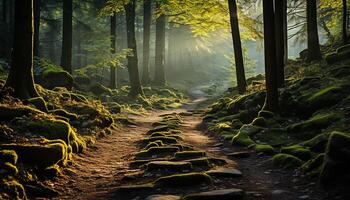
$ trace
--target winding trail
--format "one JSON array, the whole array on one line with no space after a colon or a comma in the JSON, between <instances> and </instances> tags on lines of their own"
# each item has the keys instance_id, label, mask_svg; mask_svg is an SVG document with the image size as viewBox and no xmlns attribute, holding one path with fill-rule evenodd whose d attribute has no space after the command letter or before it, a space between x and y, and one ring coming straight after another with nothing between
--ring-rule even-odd
<instances>
[{"instance_id":1,"label":"winding trail","mask_svg":"<svg viewBox=\"0 0 350 200\"><path fill-rule=\"evenodd\" d=\"M161 115L172 113L186 112L188 110L195 109L199 103L205 101L205 97L197 92L193 94L197 99L182 109L166 111L153 111L143 116L130 116L138 124L135 126L126 126L99 140L91 147L87 148L83 154L74 156L74 163L70 168L63 171L64 175L46 183L56 189L61 194L54 199L82 199L86 200L105 199L114 199L115 189L123 184L122 178L127 174L137 173L138 170L129 169L129 160L135 152L141 151L137 142L147 137L146 132L152 127L151 123L161 120ZM196 114L189 116L183 116L184 123L180 128L183 132L183 138L185 143L190 144L197 149L205 150L211 156L217 158L222 158L228 161L228 166L235 167L243 172L243 176L233 181L227 182L228 185L242 189L247 193L246 199L262 200L263 199L292 200L303 199L312 200L327 199L323 193L316 188L316 183L303 181L293 177L293 172L283 171L273 168L268 160L268 158L249 153L250 157L230 159L227 155L231 153L246 150L241 148L231 146L229 142L223 141L215 135L207 132L205 127L201 124L202 120L201 114Z\"/></svg>"}]
</instances>

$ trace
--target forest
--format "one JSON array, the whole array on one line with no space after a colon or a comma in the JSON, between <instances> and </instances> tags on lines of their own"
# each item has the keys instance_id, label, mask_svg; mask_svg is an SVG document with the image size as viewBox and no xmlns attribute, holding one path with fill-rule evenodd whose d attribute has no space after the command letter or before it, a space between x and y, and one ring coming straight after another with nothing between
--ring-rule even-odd
<instances>
[{"instance_id":1,"label":"forest","mask_svg":"<svg viewBox=\"0 0 350 200\"><path fill-rule=\"evenodd\" d=\"M134 200L350 200L350 47L348 30L350 25L349 6L347 0L0 0L0 200L50 199L77 199L90 200L101 199Z\"/></svg>"}]
</instances>

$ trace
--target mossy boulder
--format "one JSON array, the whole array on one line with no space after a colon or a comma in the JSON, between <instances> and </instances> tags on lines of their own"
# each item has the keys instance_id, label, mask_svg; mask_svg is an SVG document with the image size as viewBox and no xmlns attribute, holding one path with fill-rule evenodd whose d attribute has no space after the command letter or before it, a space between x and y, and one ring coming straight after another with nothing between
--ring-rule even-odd
<instances>
[{"instance_id":1,"label":"mossy boulder","mask_svg":"<svg viewBox=\"0 0 350 200\"><path fill-rule=\"evenodd\" d=\"M18 170L16 166L8 162L1 162L0 165L0 177L3 176L16 176L18 174Z\"/></svg>"},{"instance_id":2,"label":"mossy boulder","mask_svg":"<svg viewBox=\"0 0 350 200\"><path fill-rule=\"evenodd\" d=\"M270 145L262 144L258 144L254 146L256 153L264 155L272 155L276 152L274 152L274 148Z\"/></svg>"},{"instance_id":3,"label":"mossy boulder","mask_svg":"<svg viewBox=\"0 0 350 200\"><path fill-rule=\"evenodd\" d=\"M67 155L67 147L66 147L61 143L54 143L56 144L40 145L32 145L10 144L6 144L0 145L0 149L2 150L6 149L7 150L11 150L15 151L18 156L18 161L29 165L38 167L40 169L44 169L51 166L56 164L65 162L68 156Z\"/></svg>"},{"instance_id":4,"label":"mossy boulder","mask_svg":"<svg viewBox=\"0 0 350 200\"><path fill-rule=\"evenodd\" d=\"M302 146L298 145L292 145L294 146L285 147L281 148L281 153L288 154L292 155L302 160L306 161L310 159L311 157L311 151L308 149Z\"/></svg>"},{"instance_id":5,"label":"mossy boulder","mask_svg":"<svg viewBox=\"0 0 350 200\"><path fill-rule=\"evenodd\" d=\"M266 127L266 121L264 117L258 117L254 119L251 124L255 126L264 127Z\"/></svg>"},{"instance_id":6,"label":"mossy boulder","mask_svg":"<svg viewBox=\"0 0 350 200\"><path fill-rule=\"evenodd\" d=\"M247 133L239 131L238 134L237 134L233 137L231 142L233 146L234 145L238 145L247 146L254 145L255 143L250 137Z\"/></svg>"},{"instance_id":7,"label":"mossy boulder","mask_svg":"<svg viewBox=\"0 0 350 200\"><path fill-rule=\"evenodd\" d=\"M333 64L340 61L347 59L349 59L350 55L350 45L346 45L339 47L336 52L331 53L327 55L326 56L326 60L328 64Z\"/></svg>"},{"instance_id":8,"label":"mossy boulder","mask_svg":"<svg viewBox=\"0 0 350 200\"><path fill-rule=\"evenodd\" d=\"M90 91L94 94L100 96L98 95L107 94L112 94L112 90L106 87L99 83L94 83L96 84L91 85L89 89L89 91Z\"/></svg>"},{"instance_id":9,"label":"mossy boulder","mask_svg":"<svg viewBox=\"0 0 350 200\"><path fill-rule=\"evenodd\" d=\"M0 153L0 162L4 162L3 163L7 162L13 164L11 165L16 165L18 157L15 151L11 150L1 150Z\"/></svg>"},{"instance_id":10,"label":"mossy boulder","mask_svg":"<svg viewBox=\"0 0 350 200\"><path fill-rule=\"evenodd\" d=\"M71 121L75 121L78 120L78 115L77 115L73 113L68 112L67 110L61 109L57 109L55 110L51 110L49 113L63 117L67 118Z\"/></svg>"},{"instance_id":11,"label":"mossy boulder","mask_svg":"<svg viewBox=\"0 0 350 200\"><path fill-rule=\"evenodd\" d=\"M325 155L324 153L317 155L315 158L311 159L305 163L301 166L301 171L305 174L312 176L318 176L320 174L321 170Z\"/></svg>"},{"instance_id":12,"label":"mossy boulder","mask_svg":"<svg viewBox=\"0 0 350 200\"><path fill-rule=\"evenodd\" d=\"M334 132L330 136L329 141L327 145L326 153L320 176L321 183L326 186L329 186L336 183L338 184L347 183L350 181L350 175L349 171L350 167L350 136L348 133Z\"/></svg>"},{"instance_id":13,"label":"mossy boulder","mask_svg":"<svg viewBox=\"0 0 350 200\"><path fill-rule=\"evenodd\" d=\"M294 169L299 167L304 163L300 159L292 155L286 154L278 154L274 156L273 155L272 161L274 166L282 167L284 169Z\"/></svg>"},{"instance_id":14,"label":"mossy boulder","mask_svg":"<svg viewBox=\"0 0 350 200\"><path fill-rule=\"evenodd\" d=\"M31 98L25 101L28 103L32 105L37 109L43 112L47 113L48 111L47 104L45 100L43 99L45 98L39 97L34 97L36 98Z\"/></svg>"},{"instance_id":15,"label":"mossy boulder","mask_svg":"<svg viewBox=\"0 0 350 200\"><path fill-rule=\"evenodd\" d=\"M188 173L186 174L180 174L169 176L162 177L156 180L154 184L156 188L172 188L187 187L191 187L205 185L210 185L212 184L212 180L210 176L205 174L206 173Z\"/></svg>"},{"instance_id":16,"label":"mossy boulder","mask_svg":"<svg viewBox=\"0 0 350 200\"><path fill-rule=\"evenodd\" d=\"M269 119L274 117L274 113L266 110L261 110L260 112L259 110L258 117L262 117L266 119Z\"/></svg>"},{"instance_id":17,"label":"mossy boulder","mask_svg":"<svg viewBox=\"0 0 350 200\"><path fill-rule=\"evenodd\" d=\"M163 144L176 144L178 143L177 139L173 137L163 136L153 136L155 137L150 137L143 140L141 141L144 143L148 143L158 141L162 141Z\"/></svg>"},{"instance_id":18,"label":"mossy boulder","mask_svg":"<svg viewBox=\"0 0 350 200\"><path fill-rule=\"evenodd\" d=\"M312 110L316 110L330 106L331 106L341 101L345 93L344 92L343 88L339 86L333 86L320 90L315 93L314 93L308 98L306 102L310 107Z\"/></svg>"},{"instance_id":19,"label":"mossy boulder","mask_svg":"<svg viewBox=\"0 0 350 200\"><path fill-rule=\"evenodd\" d=\"M299 144L306 147L308 147L311 151L319 153L324 152L325 152L328 141L330 134L331 133L321 133L310 139L302 142L302 143Z\"/></svg>"},{"instance_id":20,"label":"mossy boulder","mask_svg":"<svg viewBox=\"0 0 350 200\"><path fill-rule=\"evenodd\" d=\"M263 130L263 128L249 124L245 124L247 125L243 125L240 129L239 132L245 134L249 136L252 136L258 133Z\"/></svg>"}]
</instances>

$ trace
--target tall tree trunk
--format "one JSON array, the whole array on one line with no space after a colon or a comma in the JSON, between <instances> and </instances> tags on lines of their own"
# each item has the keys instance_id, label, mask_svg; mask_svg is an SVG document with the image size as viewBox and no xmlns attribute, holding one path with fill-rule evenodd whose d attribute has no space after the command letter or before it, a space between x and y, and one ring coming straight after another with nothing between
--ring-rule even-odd
<instances>
[{"instance_id":1,"label":"tall tree trunk","mask_svg":"<svg viewBox=\"0 0 350 200\"><path fill-rule=\"evenodd\" d=\"M276 53L275 29L274 0L263 0L263 8L264 30L264 38L265 60L265 67L266 89L266 98L265 102L264 109L273 112L278 112L278 97L277 76Z\"/></svg>"},{"instance_id":2,"label":"tall tree trunk","mask_svg":"<svg viewBox=\"0 0 350 200\"><path fill-rule=\"evenodd\" d=\"M116 20L117 18L116 13L112 13L114 14L110 17L110 30L111 48L110 50L112 55L115 55L116 51ZM110 66L110 87L113 89L117 88L116 87L116 66Z\"/></svg>"},{"instance_id":3,"label":"tall tree trunk","mask_svg":"<svg viewBox=\"0 0 350 200\"><path fill-rule=\"evenodd\" d=\"M342 0L343 2L343 14L342 25L342 29L343 41L344 45L348 43L347 27L347 19L348 21L347 12L347 0Z\"/></svg>"},{"instance_id":4,"label":"tall tree trunk","mask_svg":"<svg viewBox=\"0 0 350 200\"><path fill-rule=\"evenodd\" d=\"M41 6L41 0L34 0L34 57L38 57L41 55L39 55L40 37L40 24Z\"/></svg>"},{"instance_id":5,"label":"tall tree trunk","mask_svg":"<svg viewBox=\"0 0 350 200\"><path fill-rule=\"evenodd\" d=\"M76 32L77 34L76 41L77 39L76 44L77 54L76 59L76 63L77 67L81 67L82 65L82 32L80 24L79 26L78 24Z\"/></svg>"},{"instance_id":6,"label":"tall tree trunk","mask_svg":"<svg viewBox=\"0 0 350 200\"><path fill-rule=\"evenodd\" d=\"M283 29L284 45L284 65L287 65L288 59L288 13L287 0L283 0Z\"/></svg>"},{"instance_id":7,"label":"tall tree trunk","mask_svg":"<svg viewBox=\"0 0 350 200\"><path fill-rule=\"evenodd\" d=\"M307 59L308 61L321 60L322 58L322 53L321 55L319 40L317 22L317 1L315 0L307 0L307 27L308 47L308 55Z\"/></svg>"},{"instance_id":8,"label":"tall tree trunk","mask_svg":"<svg viewBox=\"0 0 350 200\"><path fill-rule=\"evenodd\" d=\"M73 13L72 0L63 0L63 31L62 48L61 61L61 65L63 69L70 73L72 73L72 32L73 28L72 23L72 15Z\"/></svg>"},{"instance_id":9,"label":"tall tree trunk","mask_svg":"<svg viewBox=\"0 0 350 200\"><path fill-rule=\"evenodd\" d=\"M2 7L3 5L2 9L3 13L1 14L3 14L2 16L2 20L5 24L7 21L7 8L8 10L7 5L7 0L3 0L3 4Z\"/></svg>"},{"instance_id":10,"label":"tall tree trunk","mask_svg":"<svg viewBox=\"0 0 350 200\"><path fill-rule=\"evenodd\" d=\"M129 95L132 96L136 96L139 94L143 94L143 93L140 81L138 67L138 59L136 42L135 27L135 8L136 0L131 0L129 3L124 6L125 8L126 17L127 37L127 42L128 48L132 50L133 52L133 56L128 56L128 70L129 74L130 86L131 86Z\"/></svg>"},{"instance_id":11,"label":"tall tree trunk","mask_svg":"<svg viewBox=\"0 0 350 200\"><path fill-rule=\"evenodd\" d=\"M142 83L145 84L149 84L150 82L149 67L150 47L150 41L151 17L152 19L151 12L152 8L151 7L151 0L146 0L144 1L143 14L144 15L143 28L143 68Z\"/></svg>"},{"instance_id":12,"label":"tall tree trunk","mask_svg":"<svg viewBox=\"0 0 350 200\"><path fill-rule=\"evenodd\" d=\"M166 80L165 79L165 32L166 16L162 13L156 20L156 40L155 61L155 81L154 79L155 84L161 86L165 85ZM158 10L162 4L160 2L156 2L156 6Z\"/></svg>"},{"instance_id":13,"label":"tall tree trunk","mask_svg":"<svg viewBox=\"0 0 350 200\"><path fill-rule=\"evenodd\" d=\"M285 41L284 26L284 5L286 0L275 0L275 15L276 43L276 54L277 74L277 79L278 87L283 87L284 83L285 76L284 73L285 46L284 45Z\"/></svg>"},{"instance_id":14,"label":"tall tree trunk","mask_svg":"<svg viewBox=\"0 0 350 200\"><path fill-rule=\"evenodd\" d=\"M230 17L231 29L233 42L235 61L236 73L237 85L239 93L242 94L246 92L246 88L247 86L244 67L244 62L243 58L241 42L239 26L238 21L237 7L236 0L228 0L229 9Z\"/></svg>"},{"instance_id":15,"label":"tall tree trunk","mask_svg":"<svg viewBox=\"0 0 350 200\"><path fill-rule=\"evenodd\" d=\"M33 0L15 0L15 21L14 42L13 47L11 68L6 82L5 87L13 88L12 95L15 97L22 99L27 99L33 97L37 97L38 94L35 88L33 77L33 24Z\"/></svg>"}]
</instances>

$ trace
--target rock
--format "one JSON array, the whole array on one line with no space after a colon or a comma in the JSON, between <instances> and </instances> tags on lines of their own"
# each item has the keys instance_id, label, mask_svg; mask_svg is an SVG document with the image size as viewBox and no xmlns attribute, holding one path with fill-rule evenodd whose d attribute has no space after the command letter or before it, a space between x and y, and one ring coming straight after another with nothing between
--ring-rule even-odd
<instances>
[{"instance_id":1,"label":"rock","mask_svg":"<svg viewBox=\"0 0 350 200\"><path fill-rule=\"evenodd\" d=\"M270 112L271 111L262 110L258 113L258 117L262 117L268 119L273 118L274 117L274 113Z\"/></svg>"},{"instance_id":2,"label":"rock","mask_svg":"<svg viewBox=\"0 0 350 200\"><path fill-rule=\"evenodd\" d=\"M139 195L137 194L144 193L149 193L153 191L154 189L154 188L153 184L144 184L142 185L131 185L123 186L116 188L116 194L115 198L118 199L133 199L129 197L132 197ZM128 197L130 198L127 198Z\"/></svg>"},{"instance_id":3,"label":"rock","mask_svg":"<svg viewBox=\"0 0 350 200\"><path fill-rule=\"evenodd\" d=\"M43 71L41 76L35 76L36 82L46 88L51 89L55 88L56 87L64 87L68 89L69 88L73 85L73 78L70 74L59 67L55 68L56 69L50 68L46 69Z\"/></svg>"},{"instance_id":4,"label":"rock","mask_svg":"<svg viewBox=\"0 0 350 200\"><path fill-rule=\"evenodd\" d=\"M181 200L181 197L180 196L168 195L153 195L148 197L147 196L146 200Z\"/></svg>"},{"instance_id":5,"label":"rock","mask_svg":"<svg viewBox=\"0 0 350 200\"><path fill-rule=\"evenodd\" d=\"M194 167L202 167L206 168L210 167L210 161L209 163L208 158L197 158L195 159L184 160L182 161L192 163L190 164Z\"/></svg>"},{"instance_id":6,"label":"rock","mask_svg":"<svg viewBox=\"0 0 350 200\"><path fill-rule=\"evenodd\" d=\"M176 138L164 136L158 136L156 137L152 137L142 140L143 143L148 143L158 141L162 141L162 143L167 144L177 144L178 142Z\"/></svg>"},{"instance_id":7,"label":"rock","mask_svg":"<svg viewBox=\"0 0 350 200\"><path fill-rule=\"evenodd\" d=\"M300 122L295 124L293 124L287 127L288 132L294 132L296 133L310 131L320 130L329 126L334 122L338 120L343 118L343 115L339 113L327 113L323 114L318 114L305 121Z\"/></svg>"},{"instance_id":8,"label":"rock","mask_svg":"<svg viewBox=\"0 0 350 200\"><path fill-rule=\"evenodd\" d=\"M305 174L312 176L319 176L325 156L325 154L323 153L321 154L320 154L313 159L312 159L305 163L301 166L301 171Z\"/></svg>"},{"instance_id":9,"label":"rock","mask_svg":"<svg viewBox=\"0 0 350 200\"><path fill-rule=\"evenodd\" d=\"M255 126L266 127L266 121L264 117L258 117L256 118L255 118L251 124Z\"/></svg>"},{"instance_id":10,"label":"rock","mask_svg":"<svg viewBox=\"0 0 350 200\"><path fill-rule=\"evenodd\" d=\"M311 93L313 94L308 98L306 102L311 109L313 110L317 110L331 106L339 102L343 99L345 93L343 88L339 86L331 86L324 89L322 89L315 93Z\"/></svg>"},{"instance_id":11,"label":"rock","mask_svg":"<svg viewBox=\"0 0 350 200\"><path fill-rule=\"evenodd\" d=\"M206 156L206 153L203 151L183 151L181 152L177 152L175 155L175 159L180 160L188 159L192 159L204 157Z\"/></svg>"},{"instance_id":12,"label":"rock","mask_svg":"<svg viewBox=\"0 0 350 200\"><path fill-rule=\"evenodd\" d=\"M242 176L242 172L236 169L232 168L221 168L219 169L212 170L205 172L205 173L212 177L223 178L234 178Z\"/></svg>"},{"instance_id":13,"label":"rock","mask_svg":"<svg viewBox=\"0 0 350 200\"><path fill-rule=\"evenodd\" d=\"M142 151L138 153L135 154L135 158L139 158L137 159L144 158L150 158L172 156L177 152L179 151L179 148L175 147L152 147L145 151Z\"/></svg>"},{"instance_id":14,"label":"rock","mask_svg":"<svg viewBox=\"0 0 350 200\"><path fill-rule=\"evenodd\" d=\"M298 158L292 155L286 154L278 154L274 156L273 156L272 160L274 165L280 167L282 167L284 169L294 169L300 167L302 165L302 161Z\"/></svg>"},{"instance_id":15,"label":"rock","mask_svg":"<svg viewBox=\"0 0 350 200\"><path fill-rule=\"evenodd\" d=\"M234 188L230 189L216 190L205 192L203 192L195 194L191 194L184 197L184 200L233 200L231 199L238 200L242 200L244 195L244 194L243 190Z\"/></svg>"},{"instance_id":16,"label":"rock","mask_svg":"<svg viewBox=\"0 0 350 200\"><path fill-rule=\"evenodd\" d=\"M311 154L310 150L306 149L306 148L299 145L292 145L294 146L285 147L281 148L281 153L289 154L294 156L302 160L306 161L310 159L311 158Z\"/></svg>"},{"instance_id":17,"label":"rock","mask_svg":"<svg viewBox=\"0 0 350 200\"><path fill-rule=\"evenodd\" d=\"M192 170L192 166L190 162L180 162L162 161L151 161L153 162L149 162L146 166L146 170L149 171L156 171L160 170L173 171L188 171Z\"/></svg>"},{"instance_id":18,"label":"rock","mask_svg":"<svg viewBox=\"0 0 350 200\"><path fill-rule=\"evenodd\" d=\"M225 159L217 158L210 157L209 159L208 157L208 160L211 165L215 165L222 166L227 164L227 161Z\"/></svg>"},{"instance_id":19,"label":"rock","mask_svg":"<svg viewBox=\"0 0 350 200\"><path fill-rule=\"evenodd\" d=\"M274 152L274 148L270 145L266 145L258 144L254 146L256 153L266 155L272 155L276 152Z\"/></svg>"},{"instance_id":20,"label":"rock","mask_svg":"<svg viewBox=\"0 0 350 200\"><path fill-rule=\"evenodd\" d=\"M326 55L326 60L328 64L333 64L340 61L347 59L350 57L350 45L345 45L343 46L338 48L336 52Z\"/></svg>"},{"instance_id":21,"label":"rock","mask_svg":"<svg viewBox=\"0 0 350 200\"><path fill-rule=\"evenodd\" d=\"M212 180L210 176L205 174L206 173L188 173L186 174L180 174L169 176L162 177L156 180L155 183L155 187L162 188L169 188L188 187L193 187L195 186L212 184Z\"/></svg>"},{"instance_id":22,"label":"rock","mask_svg":"<svg viewBox=\"0 0 350 200\"><path fill-rule=\"evenodd\" d=\"M94 94L99 96L105 94L110 94L112 93L111 89L108 88L99 83L94 83L96 84L91 85L89 91L90 91Z\"/></svg>"},{"instance_id":23,"label":"rock","mask_svg":"<svg viewBox=\"0 0 350 200\"><path fill-rule=\"evenodd\" d=\"M324 152L325 152L326 147L330 134L331 133L322 133L317 135L311 139L303 142L299 145L301 145L309 148L311 151L319 153Z\"/></svg>"},{"instance_id":24,"label":"rock","mask_svg":"<svg viewBox=\"0 0 350 200\"><path fill-rule=\"evenodd\" d=\"M47 104L45 100L43 99L45 98L39 97L34 97L36 98L31 98L26 100L25 102L30 104L34 106L37 109L43 112L47 113L48 111Z\"/></svg>"},{"instance_id":25,"label":"rock","mask_svg":"<svg viewBox=\"0 0 350 200\"><path fill-rule=\"evenodd\" d=\"M250 157L251 153L250 151L242 151L240 152L236 152L228 154L226 155L230 158L246 158Z\"/></svg>"},{"instance_id":26,"label":"rock","mask_svg":"<svg viewBox=\"0 0 350 200\"><path fill-rule=\"evenodd\" d=\"M148 134L151 134L155 132L162 132L166 131L164 132L171 130L172 128L167 125L159 125L161 126L157 126L148 131Z\"/></svg>"},{"instance_id":27,"label":"rock","mask_svg":"<svg viewBox=\"0 0 350 200\"><path fill-rule=\"evenodd\" d=\"M37 109L32 108L28 106L17 106L11 107L4 105L0 105L0 121L8 121L13 119L17 117L28 116L34 114L44 114L43 112Z\"/></svg>"},{"instance_id":28,"label":"rock","mask_svg":"<svg viewBox=\"0 0 350 200\"><path fill-rule=\"evenodd\" d=\"M16 176L18 174L18 170L16 166L8 162L1 162L0 165L0 175L1 177L6 176L4 177L9 176Z\"/></svg>"},{"instance_id":29,"label":"rock","mask_svg":"<svg viewBox=\"0 0 350 200\"><path fill-rule=\"evenodd\" d=\"M78 119L78 115L77 115L73 113L71 113L63 109L57 109L55 110L49 111L49 113L63 117L67 118L71 121L74 121Z\"/></svg>"},{"instance_id":30,"label":"rock","mask_svg":"<svg viewBox=\"0 0 350 200\"><path fill-rule=\"evenodd\" d=\"M25 184L24 187L26 192L28 196L34 197L35 196L36 198L41 197L54 197L60 195L58 194L60 193L55 190L39 183L32 183L30 184Z\"/></svg>"},{"instance_id":31,"label":"rock","mask_svg":"<svg viewBox=\"0 0 350 200\"><path fill-rule=\"evenodd\" d=\"M3 197L6 199L14 199L23 200L27 199L25 191L22 185L15 180L1 178L0 181L0 195L1 199Z\"/></svg>"},{"instance_id":32,"label":"rock","mask_svg":"<svg viewBox=\"0 0 350 200\"><path fill-rule=\"evenodd\" d=\"M244 132L239 131L238 134L237 134L233 137L231 143L232 141L232 145L237 145L248 146L253 145L256 143L252 140L251 139L247 133L243 131Z\"/></svg>"}]
</instances>

